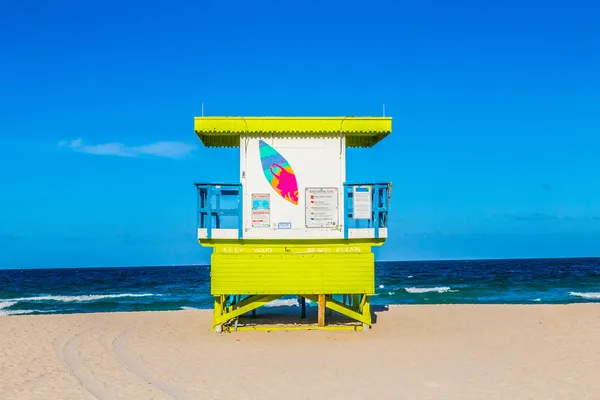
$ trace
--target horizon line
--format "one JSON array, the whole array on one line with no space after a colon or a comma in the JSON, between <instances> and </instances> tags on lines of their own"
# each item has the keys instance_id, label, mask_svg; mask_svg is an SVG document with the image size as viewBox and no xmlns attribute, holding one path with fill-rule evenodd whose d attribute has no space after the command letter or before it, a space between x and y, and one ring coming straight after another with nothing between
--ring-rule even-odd
<instances>
[{"instance_id":1,"label":"horizon line","mask_svg":"<svg viewBox=\"0 0 600 400\"><path fill-rule=\"evenodd\" d=\"M585 259L600 259L600 256L576 256L554 257L532 257L486 258L464 258L416 259L394 260L375 260L375 263L395 263L424 262L448 262L471 261L508 261L531 260L562 260ZM206 264L169 264L147 265L93 266L58 267L47 267L43 268L35 267L30 268L26 267L0 267L0 271L9 270L46 270L51 269L55 270L68 269L99 269L122 268L156 268L179 267L209 267L210 263Z\"/></svg>"}]
</instances>

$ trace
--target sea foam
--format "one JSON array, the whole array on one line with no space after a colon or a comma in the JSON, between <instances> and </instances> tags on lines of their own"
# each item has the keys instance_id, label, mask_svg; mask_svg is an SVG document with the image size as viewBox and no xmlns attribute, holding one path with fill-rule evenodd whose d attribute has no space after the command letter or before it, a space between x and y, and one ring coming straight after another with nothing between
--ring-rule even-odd
<instances>
[{"instance_id":1,"label":"sea foam","mask_svg":"<svg viewBox=\"0 0 600 400\"><path fill-rule=\"evenodd\" d=\"M14 305L19 301L13 301L13 299L9 300L11 301L0 301L0 316L19 315L24 314L28 314L36 312L42 312L44 311L38 310L9 310L7 309Z\"/></svg>"},{"instance_id":2,"label":"sea foam","mask_svg":"<svg viewBox=\"0 0 600 400\"><path fill-rule=\"evenodd\" d=\"M36 312L42 312L38 310L1 310L0 308L0 317L2 316L17 315L28 314Z\"/></svg>"},{"instance_id":3,"label":"sea foam","mask_svg":"<svg viewBox=\"0 0 600 400\"><path fill-rule=\"evenodd\" d=\"M435 292L440 293L444 293L452 291L456 291L455 290L451 290L451 288L447 286L443 286L445 287L425 287L421 288L417 287L408 287L404 288L405 291L409 293L415 294L424 293Z\"/></svg>"},{"instance_id":4,"label":"sea foam","mask_svg":"<svg viewBox=\"0 0 600 400\"><path fill-rule=\"evenodd\" d=\"M120 294L92 295L66 296L62 295L52 296L54 295L27 297L7 299L7 302L25 302L46 301L69 302L88 302L106 299L125 298L147 297L154 296L161 296L160 294L142 293L124 293Z\"/></svg>"},{"instance_id":5,"label":"sea foam","mask_svg":"<svg viewBox=\"0 0 600 400\"><path fill-rule=\"evenodd\" d=\"M14 301L0 301L0 310L2 310L6 308L8 308L12 306L18 302Z\"/></svg>"},{"instance_id":6,"label":"sea foam","mask_svg":"<svg viewBox=\"0 0 600 400\"><path fill-rule=\"evenodd\" d=\"M587 299L600 299L600 292L569 292L570 295Z\"/></svg>"},{"instance_id":7,"label":"sea foam","mask_svg":"<svg viewBox=\"0 0 600 400\"><path fill-rule=\"evenodd\" d=\"M296 298L293 298L289 299L278 299L274 300L269 303L265 304L264 307L293 307L300 306L300 301ZM312 302L308 299L306 299L306 305L309 306Z\"/></svg>"},{"instance_id":8,"label":"sea foam","mask_svg":"<svg viewBox=\"0 0 600 400\"><path fill-rule=\"evenodd\" d=\"M0 317L4 316L17 315L23 315L35 313L46 314L50 313L54 313L57 311L55 310L40 310L34 309L32 310L0 310Z\"/></svg>"},{"instance_id":9,"label":"sea foam","mask_svg":"<svg viewBox=\"0 0 600 400\"><path fill-rule=\"evenodd\" d=\"M299 306L299 302L298 299L276 299L267 304L265 304L265 307L288 307Z\"/></svg>"}]
</instances>

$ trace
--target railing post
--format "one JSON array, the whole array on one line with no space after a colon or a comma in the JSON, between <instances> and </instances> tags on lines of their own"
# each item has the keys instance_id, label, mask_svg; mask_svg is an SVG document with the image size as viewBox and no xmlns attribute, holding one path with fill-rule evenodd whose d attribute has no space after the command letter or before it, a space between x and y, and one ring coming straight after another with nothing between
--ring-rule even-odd
<instances>
[{"instance_id":1,"label":"railing post","mask_svg":"<svg viewBox=\"0 0 600 400\"><path fill-rule=\"evenodd\" d=\"M374 221L374 236L376 239L379 238L379 213L380 209L379 204L379 185L375 184L376 185L373 185L375 190L373 192L374 197L373 201Z\"/></svg>"},{"instance_id":2,"label":"railing post","mask_svg":"<svg viewBox=\"0 0 600 400\"><path fill-rule=\"evenodd\" d=\"M212 238L212 189L211 185L207 185L207 203L205 209L206 207L207 213L207 221L206 225L207 231L207 238L210 239Z\"/></svg>"},{"instance_id":3,"label":"railing post","mask_svg":"<svg viewBox=\"0 0 600 400\"><path fill-rule=\"evenodd\" d=\"M206 222L206 215L205 213L207 188L205 187L200 186L198 187L200 199L200 208L199 212L200 216L200 226L201 228L205 228Z\"/></svg>"},{"instance_id":4,"label":"railing post","mask_svg":"<svg viewBox=\"0 0 600 400\"><path fill-rule=\"evenodd\" d=\"M220 215L219 215L221 208L220 203L221 205L221 195L222 193L221 188L216 188L216 207L215 212L216 210L215 221L215 227L216 229L220 229Z\"/></svg>"},{"instance_id":5,"label":"railing post","mask_svg":"<svg viewBox=\"0 0 600 400\"><path fill-rule=\"evenodd\" d=\"M243 232L243 187L240 183L240 185L238 185L238 238L242 240Z\"/></svg>"},{"instance_id":6,"label":"railing post","mask_svg":"<svg viewBox=\"0 0 600 400\"><path fill-rule=\"evenodd\" d=\"M197 228L200 228L201 226L201 218L200 214L201 202L200 193L200 189L197 184L196 186L197 190Z\"/></svg>"},{"instance_id":7,"label":"railing post","mask_svg":"<svg viewBox=\"0 0 600 400\"><path fill-rule=\"evenodd\" d=\"M344 239L348 239L348 230L349 232L348 226L349 222L348 213L349 215L348 206L349 202L348 198L349 196L348 192L349 186L344 183L343 186L343 199L344 217L343 221L344 227Z\"/></svg>"},{"instance_id":8,"label":"railing post","mask_svg":"<svg viewBox=\"0 0 600 400\"><path fill-rule=\"evenodd\" d=\"M381 185L381 205L380 226L382 227L387 227L387 186L385 185Z\"/></svg>"}]
</instances>

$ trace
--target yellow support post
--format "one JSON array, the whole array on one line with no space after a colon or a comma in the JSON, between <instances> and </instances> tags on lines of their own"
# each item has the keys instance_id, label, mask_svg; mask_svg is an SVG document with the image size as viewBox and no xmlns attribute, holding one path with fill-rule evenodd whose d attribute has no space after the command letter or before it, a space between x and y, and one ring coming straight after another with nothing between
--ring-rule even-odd
<instances>
[{"instance_id":1,"label":"yellow support post","mask_svg":"<svg viewBox=\"0 0 600 400\"><path fill-rule=\"evenodd\" d=\"M218 324L214 323L222 315L223 311L224 298L223 294L218 296L214 296L214 302L213 321L213 330L219 333L221 332L221 326Z\"/></svg>"},{"instance_id":2,"label":"yellow support post","mask_svg":"<svg viewBox=\"0 0 600 400\"><path fill-rule=\"evenodd\" d=\"M363 315L364 319L363 326L363 331L368 330L372 324L372 320L370 304L370 297L366 295L365 296L366 299L363 308Z\"/></svg>"},{"instance_id":3,"label":"yellow support post","mask_svg":"<svg viewBox=\"0 0 600 400\"><path fill-rule=\"evenodd\" d=\"M278 299L282 295L258 295L256 296L252 296L236 305L232 306L227 309L227 312L214 318L213 323L214 326L218 326L252 310L262 306L274 300Z\"/></svg>"},{"instance_id":4,"label":"yellow support post","mask_svg":"<svg viewBox=\"0 0 600 400\"><path fill-rule=\"evenodd\" d=\"M335 300L331 297L327 297L324 306L329 309L337 312L350 318L367 325L371 325L372 321L371 318L370 309L368 301L365 302L365 306L363 306L361 312L357 312L348 306ZM317 296L311 296L309 295L305 297L312 301L317 301ZM320 306L320 299L319 304Z\"/></svg>"}]
</instances>

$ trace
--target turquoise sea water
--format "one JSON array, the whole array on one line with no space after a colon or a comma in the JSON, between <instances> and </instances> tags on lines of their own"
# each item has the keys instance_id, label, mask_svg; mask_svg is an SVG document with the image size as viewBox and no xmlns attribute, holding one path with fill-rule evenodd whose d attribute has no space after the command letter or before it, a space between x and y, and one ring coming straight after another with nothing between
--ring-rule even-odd
<instances>
[{"instance_id":1,"label":"turquoise sea water","mask_svg":"<svg viewBox=\"0 0 600 400\"><path fill-rule=\"evenodd\" d=\"M374 304L496 303L528 304L590 302L600 302L600 258L579 259L476 260L462 261L386 262L376 263L376 294L373 299ZM0 316L31 314L104 312L119 311L172 310L213 307L210 293L210 272L208 266L171 266L163 267L92 268L66 269L0 270ZM298 306L295 297L274 301L270 306Z\"/></svg>"}]
</instances>

